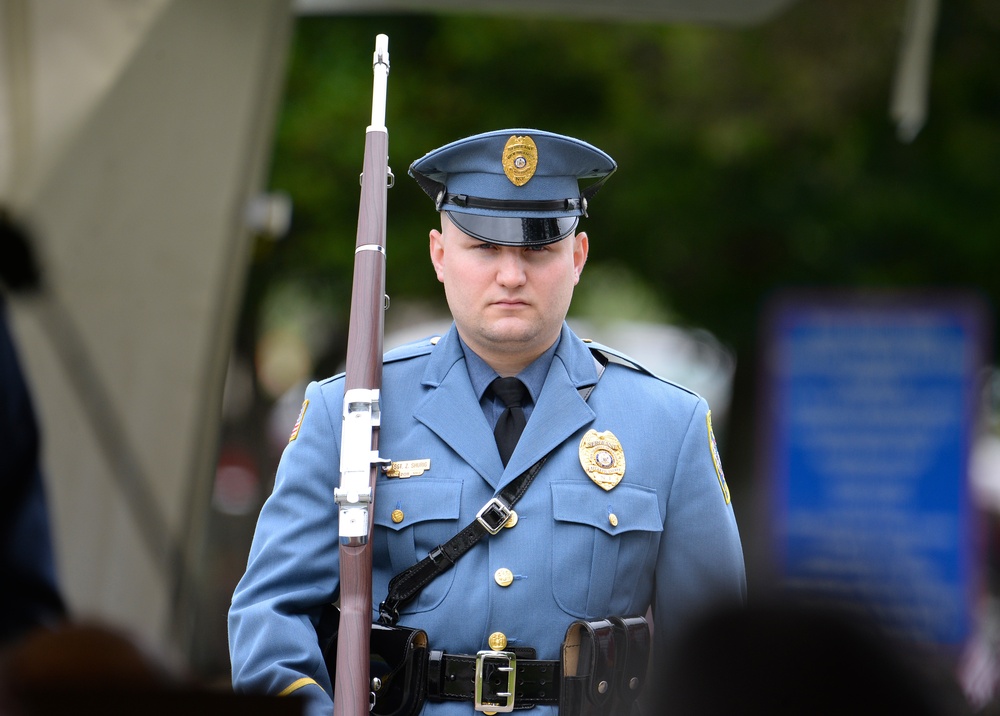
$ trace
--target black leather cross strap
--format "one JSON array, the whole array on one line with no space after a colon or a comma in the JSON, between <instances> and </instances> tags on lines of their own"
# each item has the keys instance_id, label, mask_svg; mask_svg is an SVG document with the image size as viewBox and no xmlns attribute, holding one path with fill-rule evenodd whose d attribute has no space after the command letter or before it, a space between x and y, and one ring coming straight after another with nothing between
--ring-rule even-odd
<instances>
[{"instance_id":1,"label":"black leather cross strap","mask_svg":"<svg viewBox=\"0 0 1000 716\"><path fill-rule=\"evenodd\" d=\"M411 600L434 578L448 569L486 534L495 535L501 530L511 513L513 505L520 499L547 459L547 454L505 487L500 493L481 508L475 520L447 542L433 549L423 560L394 576L390 581L386 598L379 605L379 623L392 626L398 622L400 606ZM598 381L607 363L603 355L593 351ZM582 398L586 401L596 384L577 389Z\"/></svg>"},{"instance_id":2,"label":"black leather cross strap","mask_svg":"<svg viewBox=\"0 0 1000 716\"><path fill-rule=\"evenodd\" d=\"M475 698L476 657L469 655L452 655L431 649L428 653L427 674L427 697L432 699L455 700L469 700ZM515 668L516 684L515 708L529 708L537 704L558 704L561 665L559 660L538 660L517 658ZM494 691L501 690L505 675L485 673L483 678L489 682L488 687Z\"/></svg>"},{"instance_id":3,"label":"black leather cross strap","mask_svg":"<svg viewBox=\"0 0 1000 716\"><path fill-rule=\"evenodd\" d=\"M435 548L421 561L396 575L390 580L387 597L379 606L379 623L394 626L399 617L398 610L401 605L413 599L426 584L448 569L486 534L495 534L501 530L511 513L513 506L524 493L547 459L546 455L504 488L499 495L491 500L479 511L477 518L446 543Z\"/></svg>"}]
</instances>

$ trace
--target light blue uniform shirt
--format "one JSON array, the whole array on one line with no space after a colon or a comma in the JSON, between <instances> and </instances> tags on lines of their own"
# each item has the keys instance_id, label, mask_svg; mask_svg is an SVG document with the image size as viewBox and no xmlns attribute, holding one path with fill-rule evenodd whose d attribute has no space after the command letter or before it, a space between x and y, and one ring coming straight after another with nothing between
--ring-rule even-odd
<instances>
[{"instance_id":1,"label":"light blue uniform shirt","mask_svg":"<svg viewBox=\"0 0 1000 716\"><path fill-rule=\"evenodd\" d=\"M430 648L454 654L474 654L488 647L490 634L502 631L510 647L534 647L538 659L558 659L567 628L574 620L653 613L654 652L663 655L678 629L698 613L719 603L740 603L745 597L744 561L736 520L711 434L708 404L700 396L642 370L609 349L600 349L612 358L598 381L592 350L564 324L558 344L553 348L540 385L529 369L524 376L532 394L531 417L506 467L502 463L480 398L489 378L468 358L454 327L438 341L423 341L389 352L383 367L379 456L394 461L421 461L428 469L406 478L378 475L371 535L374 622L392 576L412 566L475 519L477 511L509 483L545 455L550 457L516 505L517 523L483 539L400 609L399 624L425 630ZM338 485L343 414L343 375L308 385L303 411L278 467L273 492L261 510L245 573L234 594L228 622L233 681L236 691L299 694L307 699L307 716L331 716L332 686L317 642L316 627L322 608L340 595L338 509L332 495ZM618 483L605 488L582 460L589 431L614 437L624 454L624 471ZM424 716L471 716L473 703L426 701ZM555 706L535 706L531 716L555 716ZM597 382L586 402L578 391Z\"/></svg>"}]
</instances>

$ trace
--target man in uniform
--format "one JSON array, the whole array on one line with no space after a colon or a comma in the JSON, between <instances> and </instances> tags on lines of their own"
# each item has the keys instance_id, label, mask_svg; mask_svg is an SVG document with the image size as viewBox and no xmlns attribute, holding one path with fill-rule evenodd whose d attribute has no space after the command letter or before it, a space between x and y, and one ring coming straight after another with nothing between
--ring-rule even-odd
<instances>
[{"instance_id":1,"label":"man in uniform","mask_svg":"<svg viewBox=\"0 0 1000 716\"><path fill-rule=\"evenodd\" d=\"M620 354L577 337L563 321L588 255L589 237L576 229L592 195L617 167L609 155L581 140L537 130L513 129L480 134L448 144L414 162L409 172L435 202L442 228L429 231L430 259L455 321L446 334L390 351L385 358L381 393L380 456L394 462L381 473L375 489L373 544L373 605L386 596L390 579L447 542L520 475L549 456L508 517L399 609L399 624L425 630L431 655L425 714L474 714L474 688L449 690L448 664L473 661L479 652L528 653L540 662L558 665L570 625L652 614L654 656L665 652L677 628L703 609L745 600L744 563L739 535L713 433L709 407L700 396L655 376ZM339 481L343 375L309 385L303 407L279 466L273 493L262 509L245 575L236 590L229 616L234 685L239 690L300 694L308 699L309 716L332 713L332 687L315 633L322 609L338 595L338 509L333 496ZM510 702L478 704L485 712L532 706L534 714L552 714L570 709L566 686L550 682L546 693L522 688ZM511 449L493 436L511 420L524 430ZM505 395L511 377L519 378L522 394L507 407ZM595 699L610 688L594 679Z\"/></svg>"}]
</instances>

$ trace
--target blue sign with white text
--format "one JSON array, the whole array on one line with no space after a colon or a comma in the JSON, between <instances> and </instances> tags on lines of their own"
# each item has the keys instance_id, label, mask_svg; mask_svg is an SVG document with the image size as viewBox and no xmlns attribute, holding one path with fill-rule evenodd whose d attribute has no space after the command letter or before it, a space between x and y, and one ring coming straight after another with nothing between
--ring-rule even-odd
<instances>
[{"instance_id":1,"label":"blue sign with white text","mask_svg":"<svg viewBox=\"0 0 1000 716\"><path fill-rule=\"evenodd\" d=\"M835 294L831 296L790 296L774 304L769 312L764 366L769 402L766 445L778 566L785 587L871 610L891 628L921 641L947 645L961 644L969 632L977 566L968 483L969 454L983 362L984 313L979 303L961 297Z\"/></svg>"}]
</instances>

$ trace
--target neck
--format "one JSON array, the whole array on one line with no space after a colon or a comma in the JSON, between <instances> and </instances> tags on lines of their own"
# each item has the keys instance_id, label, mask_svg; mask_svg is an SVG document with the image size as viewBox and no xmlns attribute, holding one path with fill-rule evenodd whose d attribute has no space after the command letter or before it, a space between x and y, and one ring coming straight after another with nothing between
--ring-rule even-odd
<instances>
[{"instance_id":1,"label":"neck","mask_svg":"<svg viewBox=\"0 0 1000 716\"><path fill-rule=\"evenodd\" d=\"M500 377L515 377L525 369L532 361L522 362L500 362L483 358L495 370Z\"/></svg>"},{"instance_id":2,"label":"neck","mask_svg":"<svg viewBox=\"0 0 1000 716\"><path fill-rule=\"evenodd\" d=\"M503 354L481 352L473 346L473 350L501 377L512 377L517 375L541 355L544 351L531 355L519 354L515 356Z\"/></svg>"},{"instance_id":3,"label":"neck","mask_svg":"<svg viewBox=\"0 0 1000 716\"><path fill-rule=\"evenodd\" d=\"M467 346L501 377L515 377L547 351L551 344L543 349L535 351L521 351L497 350L467 340L465 336L459 331L460 336Z\"/></svg>"}]
</instances>

